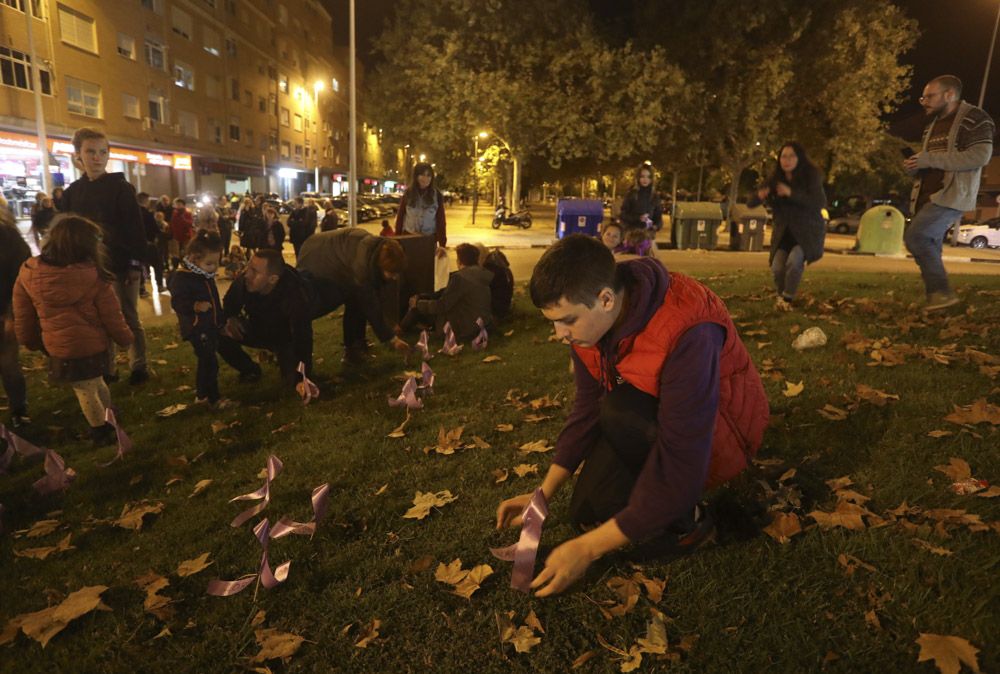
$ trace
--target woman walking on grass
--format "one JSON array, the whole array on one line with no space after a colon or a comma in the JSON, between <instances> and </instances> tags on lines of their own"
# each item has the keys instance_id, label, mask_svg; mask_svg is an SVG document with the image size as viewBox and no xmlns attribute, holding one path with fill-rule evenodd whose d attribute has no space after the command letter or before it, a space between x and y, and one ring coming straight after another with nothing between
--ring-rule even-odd
<instances>
[{"instance_id":1,"label":"woman walking on grass","mask_svg":"<svg viewBox=\"0 0 1000 674\"><path fill-rule=\"evenodd\" d=\"M795 300L805 265L818 261L823 255L826 230L822 210L826 205L822 174L810 161L801 145L789 141L782 146L772 174L748 205L752 207L766 202L772 210L773 227L770 249L770 264L780 305L785 308Z\"/></svg>"}]
</instances>

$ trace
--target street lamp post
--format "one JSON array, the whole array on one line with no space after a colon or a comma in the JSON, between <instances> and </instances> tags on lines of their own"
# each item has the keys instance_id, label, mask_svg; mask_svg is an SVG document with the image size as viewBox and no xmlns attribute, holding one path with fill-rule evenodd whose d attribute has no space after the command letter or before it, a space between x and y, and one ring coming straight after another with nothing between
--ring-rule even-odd
<instances>
[{"instance_id":1,"label":"street lamp post","mask_svg":"<svg viewBox=\"0 0 1000 674\"><path fill-rule=\"evenodd\" d=\"M989 75L997 36L998 28L1000 28L1000 5L998 5L997 15L985 69L978 103L978 107L983 108L987 84Z\"/></svg>"},{"instance_id":2,"label":"street lamp post","mask_svg":"<svg viewBox=\"0 0 1000 674\"><path fill-rule=\"evenodd\" d=\"M319 107L319 94L324 88L324 81L318 80L313 84L314 92L314 109L313 122L315 125L313 154L314 162L314 190L317 194L321 191L320 186L320 174L318 150L319 150L319 118L320 114Z\"/></svg>"},{"instance_id":3,"label":"street lamp post","mask_svg":"<svg viewBox=\"0 0 1000 674\"><path fill-rule=\"evenodd\" d=\"M479 168L479 142L480 138L484 139L488 137L488 133L484 131L480 131L474 138L474 160L473 164L474 178L474 188L471 225L475 225L475 221L479 195L479 182L478 178Z\"/></svg>"}]
</instances>

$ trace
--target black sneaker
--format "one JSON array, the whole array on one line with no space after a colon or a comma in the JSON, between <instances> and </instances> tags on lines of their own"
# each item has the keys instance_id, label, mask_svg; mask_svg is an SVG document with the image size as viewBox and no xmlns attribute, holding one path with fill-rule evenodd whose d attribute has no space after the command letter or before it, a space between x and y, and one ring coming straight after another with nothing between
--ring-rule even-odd
<instances>
[{"instance_id":1,"label":"black sneaker","mask_svg":"<svg viewBox=\"0 0 1000 674\"><path fill-rule=\"evenodd\" d=\"M129 377L128 383L133 386L136 386L144 384L150 379L147 368L141 368L132 371Z\"/></svg>"},{"instance_id":2,"label":"black sneaker","mask_svg":"<svg viewBox=\"0 0 1000 674\"><path fill-rule=\"evenodd\" d=\"M260 381L262 377L262 372L259 368L239 373L239 381L242 383L255 383Z\"/></svg>"},{"instance_id":3,"label":"black sneaker","mask_svg":"<svg viewBox=\"0 0 1000 674\"><path fill-rule=\"evenodd\" d=\"M117 441L117 434L113 425L106 423L98 427L91 427L89 430L92 443L95 448L111 445Z\"/></svg>"}]
</instances>

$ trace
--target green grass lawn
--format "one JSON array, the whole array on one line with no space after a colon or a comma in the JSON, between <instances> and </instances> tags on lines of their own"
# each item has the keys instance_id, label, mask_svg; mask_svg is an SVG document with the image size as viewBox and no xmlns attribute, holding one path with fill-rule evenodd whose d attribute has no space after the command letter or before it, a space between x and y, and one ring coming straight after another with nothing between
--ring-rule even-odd
<instances>
[{"instance_id":1,"label":"green grass lawn","mask_svg":"<svg viewBox=\"0 0 1000 674\"><path fill-rule=\"evenodd\" d=\"M953 313L922 323L914 303L921 300L917 277L809 272L805 284L806 304L790 313L775 311L764 272L723 274L702 279L725 299L759 368L763 366L774 419L758 458L768 460L709 496L719 519L718 542L689 557L641 568L648 578L667 579L662 599L654 604L645 590L632 610L609 619L602 614L617 598L606 582L637 571L624 557L605 558L565 595L541 601L509 589L510 565L491 558L488 547L514 542L517 533L492 530L498 501L535 488L539 476L516 477L513 466L536 462L543 475L551 455L518 453L521 443L542 439L554 442L573 395L567 347L547 340L552 329L520 294L514 317L491 337L489 351L503 360L482 364L483 353L433 358L438 384L401 439L386 437L404 415L385 401L399 392L403 362L385 352L363 372L340 372L339 321L329 317L316 322L317 374L326 380L320 400L307 407L280 391L273 365L259 385L244 385L223 365L222 392L241 405L220 411L194 405L170 418L156 418L155 411L193 399L193 355L172 329L151 330L149 344L156 375L143 389L114 384L112 394L136 449L123 461L100 468L115 452L75 438L85 424L70 390L48 388L38 357L26 355L34 427L25 435L58 451L79 476L64 494L39 498L30 486L42 473L40 462L18 458L0 484L5 532L0 539L0 629L14 616L43 609L83 586L104 585L107 611L92 611L72 622L44 648L23 634L0 649L0 670L11 672L232 672L267 666L274 671L460 672L567 671L579 655L594 653L577 671L619 671L621 658L600 643L626 651L647 635L647 624L662 611L671 656L645 654L639 671L935 671L932 662L917 663L919 633L961 636L978 648L981 671L999 671L997 500L951 492L951 479L933 468L955 457L967 460L975 477L1000 482L999 438L994 425L963 426L942 420L958 405L1000 398L988 357L1000 354L1000 277L956 277L964 305ZM262 552L248 524L234 530L228 522L253 502L227 502L264 484L259 474L271 452L285 462L263 517L310 520L309 496L315 485L331 484L330 511L314 538L291 536L271 542L271 566L292 560L289 577L281 587L222 598L205 595L210 578L233 579L256 570ZM864 529L820 528L808 512L835 510L839 499L825 481L846 476L866 511ZM467 567L487 563L496 571L468 601L434 578L436 566L458 558ZM306 640L289 660L252 663L260 627L298 634ZM528 654L501 642L499 625L511 610L518 626L533 609L546 632ZM444 455L422 451L437 442L438 429L459 427L492 445ZM118 517L124 505L145 500L165 506L137 532L100 521ZM513 387L533 398L557 395L564 405L534 412L552 417L533 424L505 397ZM146 611L136 579L152 571L170 580L160 594L172 601L158 616ZM416 493L448 490L458 498L421 521L403 518ZM784 545L761 532L773 509L797 514L804 530ZM566 522L568 488L553 502L542 545L553 546L572 535ZM815 324L830 337L827 346L799 353L790 348L796 333ZM15 550L55 544L70 533L72 547L41 560L14 556ZM900 396L884 406L855 401L857 383ZM178 563L208 552L213 565L189 577L177 576ZM60 527L43 538L14 533L44 519L58 519ZM851 331L882 343L849 351L841 338ZM983 526L968 523L939 509L960 509L980 516ZM355 645L376 618L380 635L361 649ZM829 404L849 414L845 420L829 420L816 411ZM800 396L785 397L785 381L805 384ZM902 364L870 366L873 349L884 362L902 356ZM922 513L888 514L904 501ZM508 469L508 480L495 484L494 469ZM237 424L213 434L214 421ZM262 626L251 624L260 609L266 612ZM196 482L213 482L191 498Z\"/></svg>"}]
</instances>

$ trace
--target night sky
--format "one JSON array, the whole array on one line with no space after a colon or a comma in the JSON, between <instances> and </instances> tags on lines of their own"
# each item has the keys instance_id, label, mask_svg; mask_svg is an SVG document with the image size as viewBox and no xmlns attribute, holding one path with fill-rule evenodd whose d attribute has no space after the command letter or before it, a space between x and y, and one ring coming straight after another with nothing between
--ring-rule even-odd
<instances>
[{"instance_id":1,"label":"night sky","mask_svg":"<svg viewBox=\"0 0 1000 674\"><path fill-rule=\"evenodd\" d=\"M1000 0L895 0L896 4L903 8L919 22L921 34L914 50L904 57L904 61L914 66L914 76L910 99L893 117L894 127L921 125L922 113L916 100L927 80L937 75L948 73L957 75L965 85L964 98L973 103L977 102L993 29ZM371 48L385 20L397 4L394 0L356 0L358 47L360 59L369 67L374 65ZM345 46L348 42L347 19L348 0L322 0L334 15L334 41ZM995 53L984 107L996 118L1000 110L1000 53ZM590 0L598 16L611 20L629 0Z\"/></svg>"}]
</instances>

